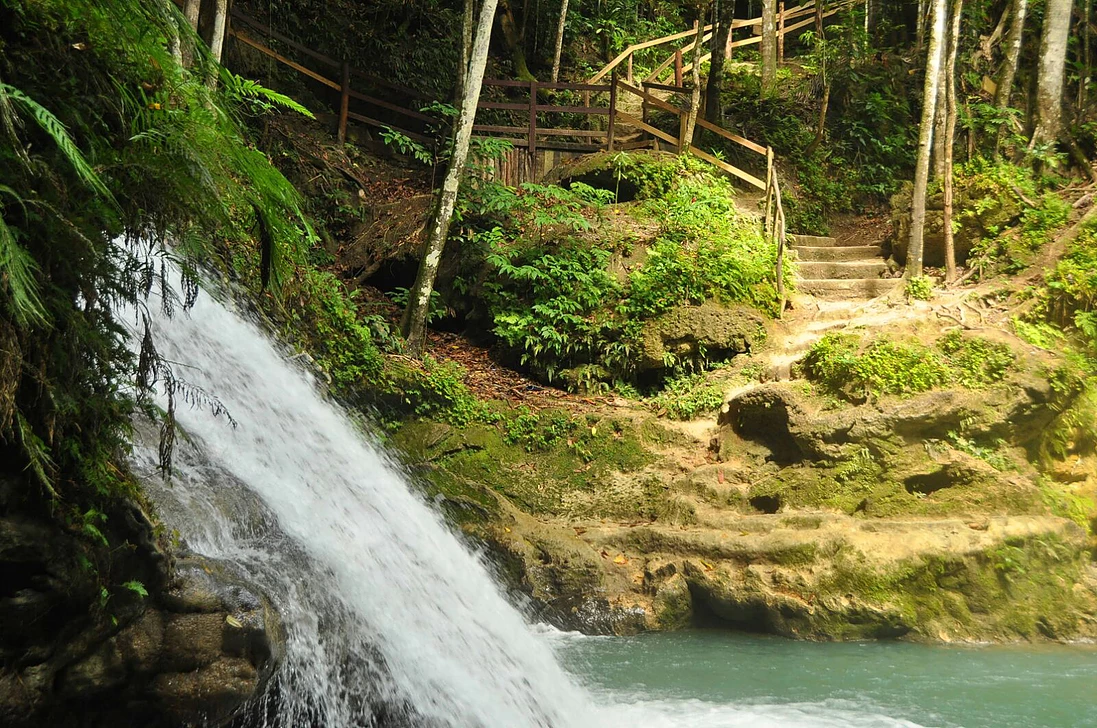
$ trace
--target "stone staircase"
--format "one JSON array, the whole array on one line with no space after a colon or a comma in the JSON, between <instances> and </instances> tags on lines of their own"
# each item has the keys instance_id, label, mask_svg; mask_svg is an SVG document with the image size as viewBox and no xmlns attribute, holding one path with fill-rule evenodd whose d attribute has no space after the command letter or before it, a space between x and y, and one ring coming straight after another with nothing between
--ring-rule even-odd
<instances>
[{"instance_id":1,"label":"stone staircase","mask_svg":"<svg viewBox=\"0 0 1097 728\"><path fill-rule=\"evenodd\" d=\"M833 237L802 235L789 235L792 248L797 254L800 279L798 290L821 298L872 298L886 293L896 285L897 280L883 277L888 271L880 245L848 245L840 243Z\"/></svg>"}]
</instances>

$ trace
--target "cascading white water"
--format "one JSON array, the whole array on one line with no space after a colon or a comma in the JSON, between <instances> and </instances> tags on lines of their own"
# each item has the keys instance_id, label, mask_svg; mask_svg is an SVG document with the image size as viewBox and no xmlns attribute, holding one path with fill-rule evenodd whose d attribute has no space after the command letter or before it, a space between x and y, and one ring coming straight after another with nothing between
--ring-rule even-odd
<instances>
[{"instance_id":1,"label":"cascading white water","mask_svg":"<svg viewBox=\"0 0 1097 728\"><path fill-rule=\"evenodd\" d=\"M438 728L645 728L755 726L911 725L874 716L837 716L817 711L814 718L796 708L718 705L686 700L644 700L643 695L598 696L598 703L561 668L543 634L535 634L494 583L486 567L409 487L399 466L368 441L343 410L327 399L312 376L286 359L259 327L205 294L189 311L165 317L154 299L147 307L158 351L187 382L220 399L238 426L202 408L179 407L175 470L169 484L155 476L156 443L138 438L133 458L166 522L199 554L232 562L271 597L286 626L286 649L272 725L300 727L407 726ZM138 312L125 309L118 317L134 325Z\"/></svg>"},{"instance_id":2,"label":"cascading white water","mask_svg":"<svg viewBox=\"0 0 1097 728\"><path fill-rule=\"evenodd\" d=\"M164 317L155 301L148 302L153 334L160 356L176 364L177 376L219 398L238 426L201 408L180 407L176 417L186 437L197 446L179 451L177 483L168 491L183 507L161 506L197 552L242 563L271 594L288 627L287 671L282 702L296 721L306 718L322 726L369 725L378 700L391 712L409 712L417 725L476 727L588 726L586 697L558 666L549 647L531 633L520 614L508 604L482 564L406 484L399 467L368 442L344 413L323 396L311 376L286 361L258 328L204 294L191 310ZM254 491L269 513L246 516L243 530L224 515L232 487ZM146 466L153 454L148 447L139 456ZM363 662L377 669L361 670L353 664Z\"/></svg>"}]
</instances>

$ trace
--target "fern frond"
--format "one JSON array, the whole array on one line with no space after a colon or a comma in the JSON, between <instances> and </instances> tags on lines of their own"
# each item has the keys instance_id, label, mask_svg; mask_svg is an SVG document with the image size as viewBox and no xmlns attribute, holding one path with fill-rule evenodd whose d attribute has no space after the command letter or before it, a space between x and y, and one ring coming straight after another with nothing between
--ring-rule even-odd
<instances>
[{"instance_id":1,"label":"fern frond","mask_svg":"<svg viewBox=\"0 0 1097 728\"><path fill-rule=\"evenodd\" d=\"M37 264L26 250L18 244L13 232L4 219L0 205L0 291L6 287L12 308L18 320L23 324L34 323L40 324L46 322L46 313L39 296L36 274L38 270ZM0 194L8 194L22 202L10 187L0 185Z\"/></svg>"},{"instance_id":2,"label":"fern frond","mask_svg":"<svg viewBox=\"0 0 1097 728\"><path fill-rule=\"evenodd\" d=\"M226 92L240 99L251 99L268 102L299 113L311 119L315 118L311 111L290 97L263 86L256 81L242 78L222 66L221 71L222 80Z\"/></svg>"},{"instance_id":3,"label":"fern frond","mask_svg":"<svg viewBox=\"0 0 1097 728\"><path fill-rule=\"evenodd\" d=\"M113 196L85 158L69 134L65 126L52 112L18 89L8 84L0 82L0 97L15 102L29 113L42 130L50 136L73 168L79 178L90 188L103 198L113 203Z\"/></svg>"}]
</instances>

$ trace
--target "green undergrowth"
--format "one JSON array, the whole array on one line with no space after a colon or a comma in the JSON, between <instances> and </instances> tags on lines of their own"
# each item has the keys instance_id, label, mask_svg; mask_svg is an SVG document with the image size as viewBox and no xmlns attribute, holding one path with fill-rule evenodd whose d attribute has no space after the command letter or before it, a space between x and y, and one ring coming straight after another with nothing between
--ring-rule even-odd
<instances>
[{"instance_id":1,"label":"green undergrowth","mask_svg":"<svg viewBox=\"0 0 1097 728\"><path fill-rule=\"evenodd\" d=\"M570 381L573 388L591 391L636 383L642 375L636 365L645 327L673 308L712 301L746 304L772 315L776 313L775 250L762 234L757 222L737 212L729 182L695 159L670 157L641 163L619 153L610 160L614 174L628 175L642 169L639 177L626 179L653 196L631 204L626 210L608 205L615 193L574 182L570 187L526 184L515 190L490 182L473 183L463 197L458 241L462 256L449 294L481 318L514 362L547 382ZM628 235L628 226L635 222L655 231L647 240ZM703 355L681 364L688 368L703 368L709 364Z\"/></svg>"},{"instance_id":2,"label":"green undergrowth","mask_svg":"<svg viewBox=\"0 0 1097 728\"><path fill-rule=\"evenodd\" d=\"M828 334L814 344L798 365L806 376L829 392L850 401L860 402L868 398L890 395L906 396L954 384L974 389L990 386L1003 380L1014 364L1015 356L1007 345L953 331L940 338L933 347L914 341L896 341L886 337L879 337L866 341L854 334Z\"/></svg>"},{"instance_id":3,"label":"green undergrowth","mask_svg":"<svg viewBox=\"0 0 1097 728\"><path fill-rule=\"evenodd\" d=\"M1086 562L1084 551L1053 532L1009 539L991 548L968 556L952 555L930 556L908 559L885 568L872 566L855 556L839 554L819 588L833 594L852 594L898 612L901 620L927 638L1022 639L1067 639L1077 632L1070 607L1078 600L1071 588L1080 578Z\"/></svg>"},{"instance_id":4,"label":"green undergrowth","mask_svg":"<svg viewBox=\"0 0 1097 728\"><path fill-rule=\"evenodd\" d=\"M428 487L450 498L472 499L483 505L490 490L504 496L525 513L581 517L654 519L671 513L670 497L663 480L645 471L660 460L654 451L673 440L675 435L652 422L646 423L598 414L577 415L564 409L537 411L526 408L500 408L497 422L454 427L428 421L408 421L392 434L392 443L403 453L408 464L427 481Z\"/></svg>"}]
</instances>

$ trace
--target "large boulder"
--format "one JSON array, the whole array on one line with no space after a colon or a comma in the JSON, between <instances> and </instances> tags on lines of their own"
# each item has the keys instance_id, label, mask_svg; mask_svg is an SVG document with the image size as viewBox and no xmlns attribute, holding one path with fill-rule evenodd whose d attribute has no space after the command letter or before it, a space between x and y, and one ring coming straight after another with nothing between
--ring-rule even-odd
<instances>
[{"instance_id":1,"label":"large boulder","mask_svg":"<svg viewBox=\"0 0 1097 728\"><path fill-rule=\"evenodd\" d=\"M109 536L124 558L101 568L92 563L96 555L86 542L50 521L12 515L0 517L0 652L0 724L14 728L53 725L107 726L129 725L158 726L222 725L259 694L281 659L283 640L279 619L267 600L223 564L191 555L174 562L158 545L152 525L139 509L132 507L125 517L115 513Z\"/></svg>"},{"instance_id":2,"label":"large boulder","mask_svg":"<svg viewBox=\"0 0 1097 728\"><path fill-rule=\"evenodd\" d=\"M678 306L645 326L639 353L638 368L642 371L664 370L685 362L718 361L739 354L748 353L765 341L767 333L765 319L757 310L741 305L727 305L710 300L699 306Z\"/></svg>"}]
</instances>

